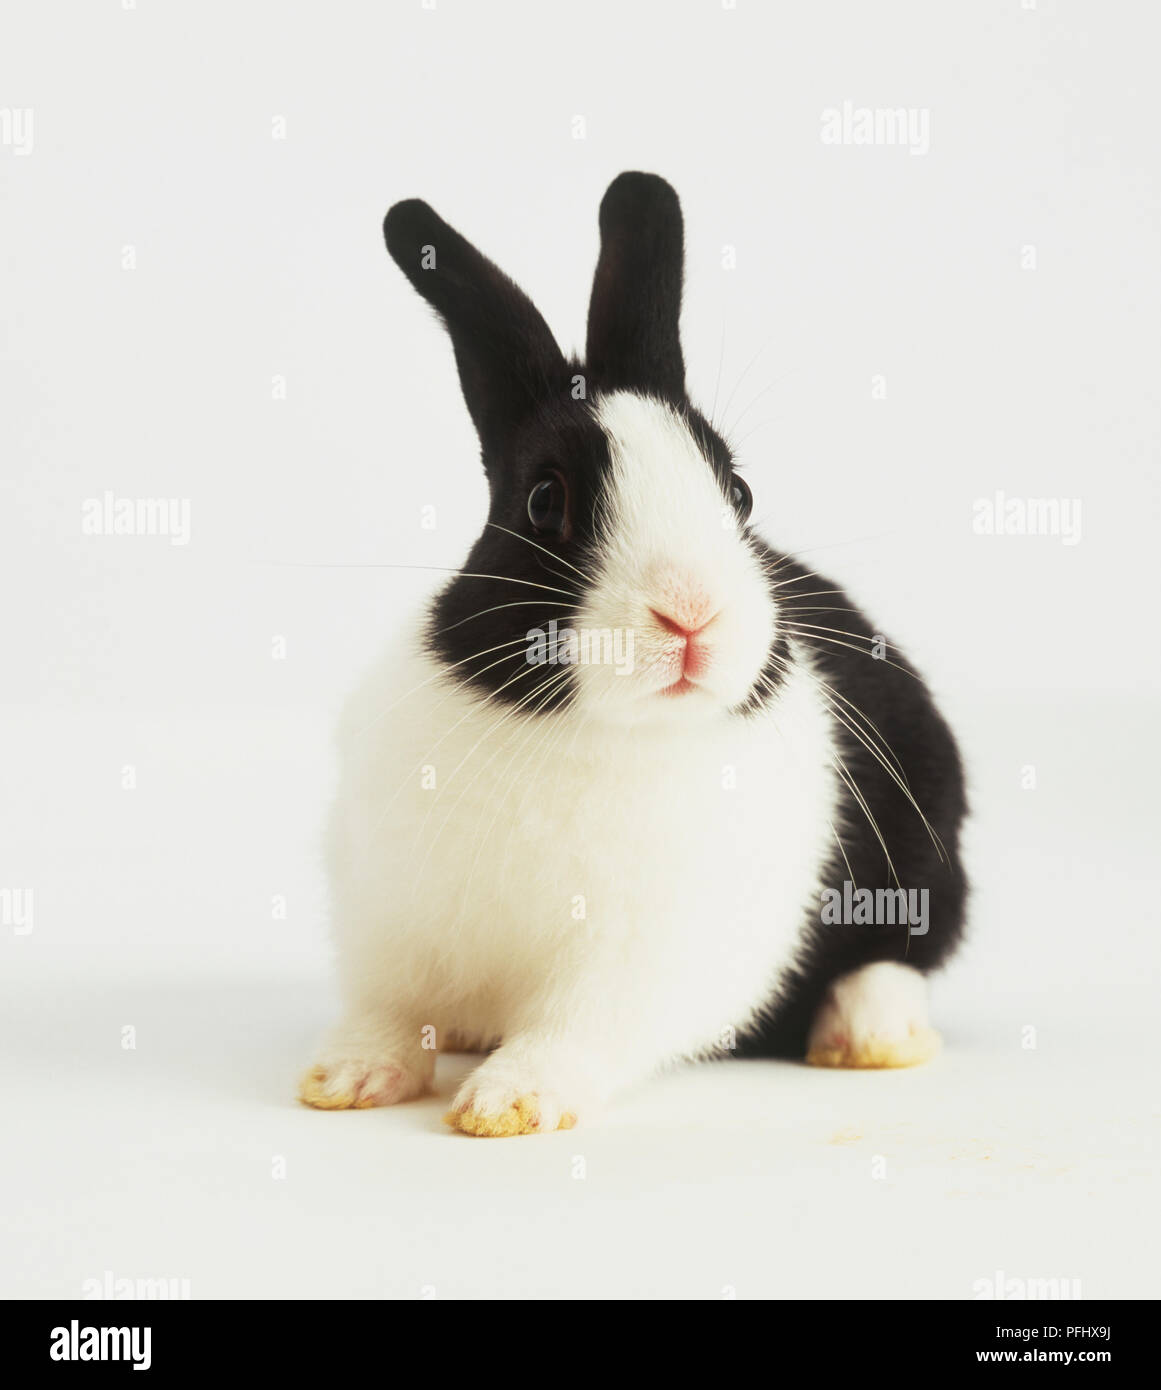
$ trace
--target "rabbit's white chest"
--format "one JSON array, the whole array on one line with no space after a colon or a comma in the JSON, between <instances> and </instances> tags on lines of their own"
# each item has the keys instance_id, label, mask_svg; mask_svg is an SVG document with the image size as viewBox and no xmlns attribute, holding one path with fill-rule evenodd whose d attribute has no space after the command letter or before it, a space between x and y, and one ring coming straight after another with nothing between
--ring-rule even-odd
<instances>
[{"instance_id":1,"label":"rabbit's white chest","mask_svg":"<svg viewBox=\"0 0 1161 1390\"><path fill-rule=\"evenodd\" d=\"M674 1053L703 1049L767 1001L780 969L792 961L807 912L817 909L819 874L831 848L835 797L828 721L806 677L791 678L772 717L733 719L687 729L609 729L563 717L529 720L455 692L408 716L405 701L374 728L375 713L355 698L344 731L344 785L332 827L331 856L346 957L356 972L399 972L427 1000L432 1022L483 1038L500 1036L554 991L564 1012L577 1009L586 990L625 1000L622 1016L608 1026L662 1032ZM429 673L420 662L410 672L413 685Z\"/></svg>"}]
</instances>

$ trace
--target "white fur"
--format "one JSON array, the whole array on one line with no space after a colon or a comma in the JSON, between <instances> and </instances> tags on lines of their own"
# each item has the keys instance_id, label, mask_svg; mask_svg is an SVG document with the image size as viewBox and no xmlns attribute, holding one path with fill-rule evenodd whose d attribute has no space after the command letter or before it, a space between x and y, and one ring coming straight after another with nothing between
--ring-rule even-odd
<instances>
[{"instance_id":1,"label":"white fur","mask_svg":"<svg viewBox=\"0 0 1161 1390\"><path fill-rule=\"evenodd\" d=\"M320 1058L333 1091L350 1090L352 1071L375 1073L361 1092L388 1104L428 1085L434 1061L430 1040L499 1047L472 1075L456 1103L495 1114L522 1096L537 1095L544 1130L566 1111L584 1116L613 1092L673 1059L724 1046L767 1001L795 954L805 913L817 909L820 871L832 847L837 802L830 721L808 673L792 674L767 713L745 718L729 711L748 691L765 659L777 617L757 561L724 518L724 499L694 441L669 408L621 393L599 412L613 450L612 541L581 619L598 627L629 627L637 634L637 668L627 677L601 666L579 667L579 699L566 711L543 716L487 700L422 653L416 637L389 653L349 702L340 733L341 782L328 837L340 976L349 1011ZM673 679L676 639L650 617L654 609L717 616L703 634L707 654L697 689L675 697L657 693Z\"/></svg>"},{"instance_id":2,"label":"white fur","mask_svg":"<svg viewBox=\"0 0 1161 1390\"><path fill-rule=\"evenodd\" d=\"M833 981L813 1022L807 1052L817 1049L834 1049L854 1057L867 1048L880 1047L897 1048L929 1030L926 980L916 969L899 962L881 961L864 966Z\"/></svg>"},{"instance_id":3,"label":"white fur","mask_svg":"<svg viewBox=\"0 0 1161 1390\"><path fill-rule=\"evenodd\" d=\"M742 703L764 663L774 635L775 615L767 581L753 552L739 540L736 518L710 468L680 416L664 405L621 391L603 400L597 415L610 441L612 480L606 527L610 538L602 558L599 584L579 612L579 624L592 629L627 628L634 633L635 673L627 679L607 664L579 668L582 701L600 704L606 717L653 722L671 716L684 724L704 713L719 718L723 709ZM658 702L655 693L673 679L674 637L650 618L652 608L695 624L711 617L705 636L711 649L708 667L698 679L703 691L677 701Z\"/></svg>"}]
</instances>

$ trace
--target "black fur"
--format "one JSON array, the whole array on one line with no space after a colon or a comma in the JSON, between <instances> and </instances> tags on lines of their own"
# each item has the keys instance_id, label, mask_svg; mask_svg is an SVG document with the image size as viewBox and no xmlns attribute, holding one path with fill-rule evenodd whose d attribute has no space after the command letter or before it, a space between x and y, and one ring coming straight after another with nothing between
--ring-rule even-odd
<instances>
[{"instance_id":1,"label":"black fur","mask_svg":"<svg viewBox=\"0 0 1161 1390\"><path fill-rule=\"evenodd\" d=\"M432 651L469 681L499 700L541 712L571 700L572 686L555 667L527 664L526 633L554 619L565 627L584 589L581 572L596 562L601 493L611 460L593 411L602 391L630 389L664 400L682 413L727 498L734 466L728 445L687 399L679 331L683 266L681 206L669 185L652 174L624 173L613 182L600 205L601 250L591 294L586 363L566 360L541 315L518 287L420 200L394 205L383 226L388 248L413 285L438 311L451 337L466 402L477 429L490 490L489 523L464 566L436 600L426 637ZM935 967L955 948L961 933L967 887L958 856L959 829L966 809L961 766L954 740L918 676L894 646L880 647L876 631L836 585L771 550L748 528L744 537L764 562L782 619L813 652L819 676L831 689L843 773L859 796L845 784L835 846L824 876L825 887L929 890L927 934L913 935L909 926L822 925L821 911L808 913L803 960L759 1024L739 1040L738 1055L802 1056L809 1027L827 986L836 976L876 960L906 961L924 971ZM561 474L570 492L570 530L562 537L537 536L525 512L528 493L549 472ZM762 674L735 715L760 717L783 679L790 648L781 630Z\"/></svg>"},{"instance_id":2,"label":"black fur","mask_svg":"<svg viewBox=\"0 0 1161 1390\"><path fill-rule=\"evenodd\" d=\"M580 573L595 564L600 497L609 466L607 442L593 411L602 391L630 388L666 401L684 413L726 496L733 467L730 449L686 397L679 331L684 224L673 188L655 175L627 172L613 181L600 206L602 246L590 299L587 362L566 361L542 316L519 287L418 198L393 205L383 223L387 248L416 290L437 310L451 337L465 401L477 429L490 490L489 524L465 561L464 569L436 599L427 633L428 646L457 673L497 700L539 711L555 709L573 698L572 679L553 666L527 664L525 635L554 619L565 627L584 584ZM551 469L564 475L570 492L572 525L566 538L536 537L525 511L529 491ZM772 661L766 674L773 683L780 679L780 667Z\"/></svg>"},{"instance_id":3,"label":"black fur","mask_svg":"<svg viewBox=\"0 0 1161 1390\"><path fill-rule=\"evenodd\" d=\"M522 290L419 199L394 204L385 218L384 235L389 252L415 288L440 314L451 336L465 400L481 440L484 464L490 477L501 464L518 431L541 407L567 391L566 362L543 318Z\"/></svg>"},{"instance_id":4,"label":"black fur","mask_svg":"<svg viewBox=\"0 0 1161 1390\"><path fill-rule=\"evenodd\" d=\"M626 172L613 181L600 206L601 247L589 308L586 356L590 368L606 389L622 388L652 393L681 406L688 406L679 329L684 264L682 215L676 193L665 181L649 174Z\"/></svg>"},{"instance_id":5,"label":"black fur","mask_svg":"<svg viewBox=\"0 0 1161 1390\"><path fill-rule=\"evenodd\" d=\"M959 856L960 826L967 811L962 768L955 741L920 677L893 643L883 648L881 635L837 585L793 560L767 551L782 623L802 631L820 679L843 699L827 696L842 718L834 721L841 762L867 809L844 784L837 843L822 877L822 887L841 891L847 879L860 889L926 889L930 895L927 932L913 935L909 925L822 924L821 907L808 913L803 958L759 1024L739 1040L737 1055L802 1057L809 1027L831 979L879 959L904 962L926 972L944 962L957 947L962 933L967 887Z\"/></svg>"}]
</instances>

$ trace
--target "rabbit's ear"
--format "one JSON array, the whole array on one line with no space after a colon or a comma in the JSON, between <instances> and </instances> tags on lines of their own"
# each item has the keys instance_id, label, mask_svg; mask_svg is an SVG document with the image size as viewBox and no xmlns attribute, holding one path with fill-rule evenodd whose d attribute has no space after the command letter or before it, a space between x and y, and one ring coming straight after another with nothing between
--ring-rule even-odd
<instances>
[{"instance_id":1,"label":"rabbit's ear","mask_svg":"<svg viewBox=\"0 0 1161 1390\"><path fill-rule=\"evenodd\" d=\"M613 181L602 200L599 216L601 247L589 308L586 363L599 387L643 390L680 403L685 398L684 367L679 330L683 274L683 222L679 200L671 185L656 175L625 171Z\"/></svg>"},{"instance_id":2,"label":"rabbit's ear","mask_svg":"<svg viewBox=\"0 0 1161 1390\"><path fill-rule=\"evenodd\" d=\"M383 231L389 252L416 290L438 311L451 337L464 397L480 438L486 467L497 456L518 426L541 403L568 387L566 362L542 316L521 289L420 199L397 202L387 213Z\"/></svg>"}]
</instances>

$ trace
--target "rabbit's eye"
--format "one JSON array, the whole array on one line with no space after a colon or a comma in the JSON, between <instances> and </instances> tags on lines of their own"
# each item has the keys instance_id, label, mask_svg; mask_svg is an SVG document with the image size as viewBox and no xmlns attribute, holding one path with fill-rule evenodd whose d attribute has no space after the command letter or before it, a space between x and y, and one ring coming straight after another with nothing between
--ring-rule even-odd
<instances>
[{"instance_id":1,"label":"rabbit's eye","mask_svg":"<svg viewBox=\"0 0 1161 1390\"><path fill-rule=\"evenodd\" d=\"M567 493L564 480L555 474L538 482L530 492L527 505L528 516L537 532L546 535L563 535L567 525Z\"/></svg>"},{"instance_id":2,"label":"rabbit's eye","mask_svg":"<svg viewBox=\"0 0 1161 1390\"><path fill-rule=\"evenodd\" d=\"M741 521L746 521L750 516L753 505L753 498L751 490L745 481L735 474L731 483L731 501Z\"/></svg>"}]
</instances>

